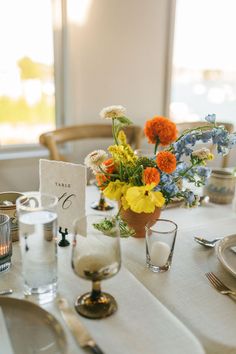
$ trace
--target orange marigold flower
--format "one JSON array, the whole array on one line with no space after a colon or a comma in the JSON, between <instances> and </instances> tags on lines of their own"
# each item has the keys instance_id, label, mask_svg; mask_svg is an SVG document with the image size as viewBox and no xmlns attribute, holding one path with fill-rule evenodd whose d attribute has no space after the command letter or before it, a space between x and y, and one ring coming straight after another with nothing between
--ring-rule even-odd
<instances>
[{"instance_id":1,"label":"orange marigold flower","mask_svg":"<svg viewBox=\"0 0 236 354\"><path fill-rule=\"evenodd\" d=\"M176 124L170 121L167 117L156 116L152 119L147 121L145 125L144 132L148 139L149 143L154 144L156 144L157 140L159 140L160 144L164 146L166 146L175 141L177 137L177 131Z\"/></svg>"},{"instance_id":2,"label":"orange marigold flower","mask_svg":"<svg viewBox=\"0 0 236 354\"><path fill-rule=\"evenodd\" d=\"M103 162L103 166L105 167L104 169L106 173L111 174L114 172L115 168L115 167L114 163L113 158L109 158L111 159L108 159Z\"/></svg>"},{"instance_id":3,"label":"orange marigold flower","mask_svg":"<svg viewBox=\"0 0 236 354\"><path fill-rule=\"evenodd\" d=\"M165 172L166 173L171 173L175 171L176 167L176 159L175 155L168 151L162 151L158 153L156 159L157 165L161 171Z\"/></svg>"},{"instance_id":4,"label":"orange marigold flower","mask_svg":"<svg viewBox=\"0 0 236 354\"><path fill-rule=\"evenodd\" d=\"M148 167L144 170L143 175L143 180L146 186L148 184L155 183L157 185L159 184L160 180L160 174L158 170L154 167Z\"/></svg>"},{"instance_id":5,"label":"orange marigold flower","mask_svg":"<svg viewBox=\"0 0 236 354\"><path fill-rule=\"evenodd\" d=\"M107 186L105 184L103 187L103 185L107 180L106 176L102 174L100 174L100 173L96 175L96 179L98 187L102 190Z\"/></svg>"}]
</instances>

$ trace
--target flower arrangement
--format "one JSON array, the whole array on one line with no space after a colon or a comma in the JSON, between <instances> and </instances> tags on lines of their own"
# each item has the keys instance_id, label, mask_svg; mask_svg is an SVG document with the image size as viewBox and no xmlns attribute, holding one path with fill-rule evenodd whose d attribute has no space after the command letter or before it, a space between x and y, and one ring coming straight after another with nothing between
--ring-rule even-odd
<instances>
[{"instance_id":1,"label":"flower arrangement","mask_svg":"<svg viewBox=\"0 0 236 354\"><path fill-rule=\"evenodd\" d=\"M97 150L90 153L85 159L85 164L92 169L97 181L98 186L103 192L106 197L113 200L120 201L121 207L125 210L129 209L136 213L153 213L156 208L161 208L177 198L183 199L188 207L198 206L198 197L189 189L183 189L181 183L184 179L198 186L204 185L210 174L210 170L206 165L208 161L215 158L208 148L203 148L194 150L194 146L199 142L204 143L211 142L217 146L217 153L226 154L236 143L236 133L231 134L222 126L216 125L216 117L213 113L204 118L209 124L193 129L187 129L179 137L175 123L164 117L156 116L145 122L144 132L149 144L153 144L153 157L138 156L127 142L125 133L122 128L133 123L126 116L126 109L121 106L111 106L103 109L99 115L104 119L110 119L112 123L112 130L115 144L108 147L109 156L105 150Z\"/></svg>"}]
</instances>

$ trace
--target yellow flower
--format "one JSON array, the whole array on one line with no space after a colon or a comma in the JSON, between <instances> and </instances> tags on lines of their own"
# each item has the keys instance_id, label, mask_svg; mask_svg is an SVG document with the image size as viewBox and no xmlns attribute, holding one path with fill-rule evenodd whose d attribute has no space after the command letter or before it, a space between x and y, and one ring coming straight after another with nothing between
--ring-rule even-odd
<instances>
[{"instance_id":1,"label":"yellow flower","mask_svg":"<svg viewBox=\"0 0 236 354\"><path fill-rule=\"evenodd\" d=\"M209 161L214 159L214 154L210 153L209 152L208 159Z\"/></svg>"},{"instance_id":2,"label":"yellow flower","mask_svg":"<svg viewBox=\"0 0 236 354\"><path fill-rule=\"evenodd\" d=\"M123 130L120 130L119 134L118 135L118 139L120 143L120 144L125 145L127 145L127 141L126 136Z\"/></svg>"},{"instance_id":3,"label":"yellow flower","mask_svg":"<svg viewBox=\"0 0 236 354\"><path fill-rule=\"evenodd\" d=\"M108 148L109 151L113 157L113 158L116 162L121 163L125 165L134 165L136 160L137 160L137 157L134 153L130 146L128 144L126 145L113 145Z\"/></svg>"},{"instance_id":4,"label":"yellow flower","mask_svg":"<svg viewBox=\"0 0 236 354\"><path fill-rule=\"evenodd\" d=\"M120 180L117 180L113 182L110 182L107 186L103 191L103 192L105 196L106 197L113 200L119 200L121 197L123 193L122 194L122 190L125 184L125 182L121 182Z\"/></svg>"},{"instance_id":5,"label":"yellow flower","mask_svg":"<svg viewBox=\"0 0 236 354\"><path fill-rule=\"evenodd\" d=\"M129 208L129 205L126 199L126 195L127 191L131 186L130 184L125 184L122 188L122 189L121 201L123 209L126 210Z\"/></svg>"},{"instance_id":6,"label":"yellow flower","mask_svg":"<svg viewBox=\"0 0 236 354\"><path fill-rule=\"evenodd\" d=\"M132 187L128 189L126 194L125 197L128 203L131 210L137 213L145 212L146 213L150 213L154 212L156 206L157 207L161 207L163 206L165 202L165 198L163 196L161 192L156 191L156 192L151 190L155 187L154 183L148 185L139 187Z\"/></svg>"}]
</instances>

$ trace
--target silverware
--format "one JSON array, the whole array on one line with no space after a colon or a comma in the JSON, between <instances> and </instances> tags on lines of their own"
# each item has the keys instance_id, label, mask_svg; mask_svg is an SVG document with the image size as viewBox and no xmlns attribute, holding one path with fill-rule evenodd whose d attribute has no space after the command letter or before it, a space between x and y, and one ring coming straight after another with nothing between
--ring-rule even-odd
<instances>
[{"instance_id":1,"label":"silverware","mask_svg":"<svg viewBox=\"0 0 236 354\"><path fill-rule=\"evenodd\" d=\"M224 237L218 238L217 238L213 240L203 239L205 238L195 236L194 239L196 242L206 247L213 248L214 248L217 242L223 238ZM236 246L234 246L230 248L231 251L235 253L236 253ZM233 236L234 235L231 235L227 237Z\"/></svg>"},{"instance_id":2,"label":"silverware","mask_svg":"<svg viewBox=\"0 0 236 354\"><path fill-rule=\"evenodd\" d=\"M13 290L11 289L3 289L5 290L0 290L0 296L5 295L9 295L13 293Z\"/></svg>"},{"instance_id":3,"label":"silverware","mask_svg":"<svg viewBox=\"0 0 236 354\"><path fill-rule=\"evenodd\" d=\"M91 353L98 354L104 354L104 353L95 342L85 327L80 321L77 314L73 311L73 309L69 307L67 300L64 298L59 298L57 302L59 308L63 318L66 323L77 341L82 348L90 350Z\"/></svg>"},{"instance_id":4,"label":"silverware","mask_svg":"<svg viewBox=\"0 0 236 354\"><path fill-rule=\"evenodd\" d=\"M218 290L221 294L226 295L232 296L236 296L236 292L229 288L224 284L222 282L213 272L210 272L205 274L209 281L213 286L216 290ZM235 299L235 297L232 298Z\"/></svg>"},{"instance_id":5,"label":"silverware","mask_svg":"<svg viewBox=\"0 0 236 354\"><path fill-rule=\"evenodd\" d=\"M217 242L218 241L222 239L223 238L217 238L213 240L208 240L201 237L196 237L198 236L194 237L194 240L198 243L206 247L211 247L211 248L215 247L215 246Z\"/></svg>"}]
</instances>

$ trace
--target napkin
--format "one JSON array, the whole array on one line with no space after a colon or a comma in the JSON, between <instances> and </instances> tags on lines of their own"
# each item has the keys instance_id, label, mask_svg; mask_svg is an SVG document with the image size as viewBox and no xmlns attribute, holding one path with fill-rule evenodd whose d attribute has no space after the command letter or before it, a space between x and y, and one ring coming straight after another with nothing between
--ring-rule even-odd
<instances>
[{"instance_id":1,"label":"napkin","mask_svg":"<svg viewBox=\"0 0 236 354\"><path fill-rule=\"evenodd\" d=\"M14 354L11 343L9 335L5 321L4 314L1 307L0 308L0 339L1 353L8 354Z\"/></svg>"}]
</instances>

